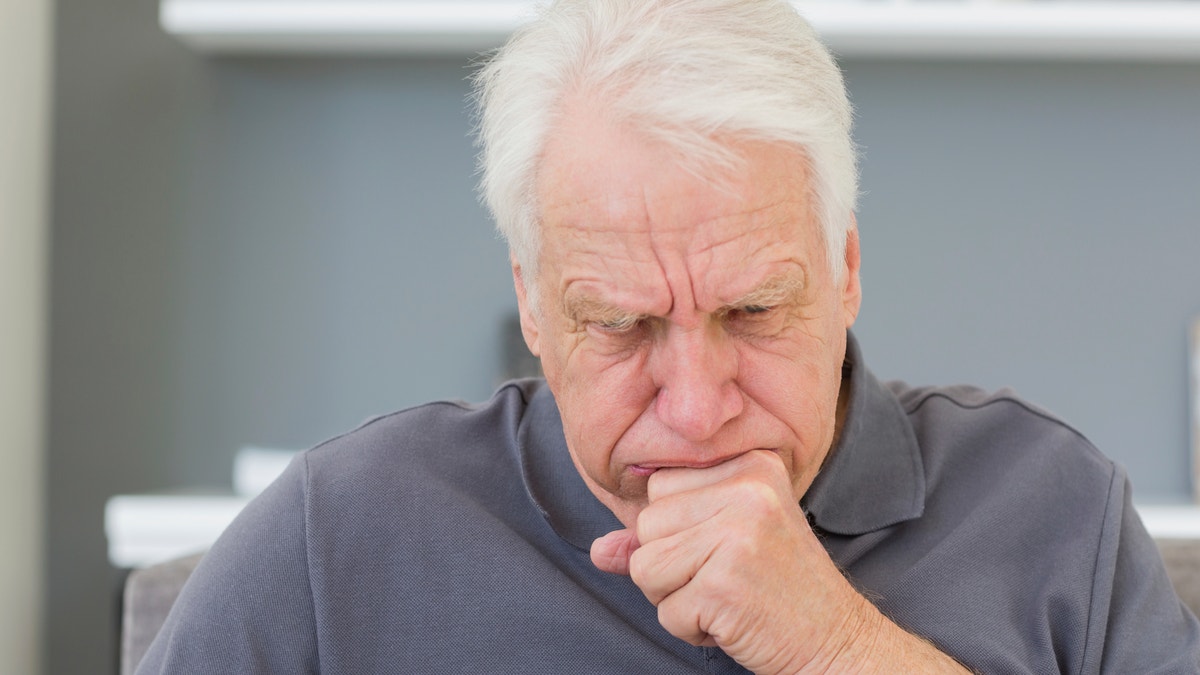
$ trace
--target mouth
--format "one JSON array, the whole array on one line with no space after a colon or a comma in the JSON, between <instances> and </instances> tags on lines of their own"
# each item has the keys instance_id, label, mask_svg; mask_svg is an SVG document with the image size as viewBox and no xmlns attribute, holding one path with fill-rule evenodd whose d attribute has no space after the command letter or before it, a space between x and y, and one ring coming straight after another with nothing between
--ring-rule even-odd
<instances>
[{"instance_id":1,"label":"mouth","mask_svg":"<svg viewBox=\"0 0 1200 675\"><path fill-rule=\"evenodd\" d=\"M688 461L672 462L663 462L636 464L628 466L629 470L633 475L641 477L648 477L660 469L672 469L676 468L693 469L704 469L714 467L741 456L746 453L739 453L732 455L705 462L692 462Z\"/></svg>"}]
</instances>

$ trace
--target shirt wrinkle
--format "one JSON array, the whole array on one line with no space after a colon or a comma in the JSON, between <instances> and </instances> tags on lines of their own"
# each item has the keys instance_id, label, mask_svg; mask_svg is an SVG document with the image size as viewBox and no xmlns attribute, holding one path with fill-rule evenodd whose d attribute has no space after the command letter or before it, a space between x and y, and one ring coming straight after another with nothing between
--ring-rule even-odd
<instances>
[{"instance_id":1,"label":"shirt wrinkle","mask_svg":"<svg viewBox=\"0 0 1200 675\"><path fill-rule=\"evenodd\" d=\"M1092 663L1091 660L1103 661L1103 638L1100 647L1092 650L1092 644L1097 632L1104 631L1093 622L1103 618L1097 616L1096 606L1098 596L1105 606L1102 613L1108 614L1108 595L1102 587L1103 585L1100 573L1101 560L1105 550L1104 541L1110 536L1110 528L1114 524L1110 523L1112 506L1118 501L1116 493L1119 484L1119 472L1113 469L1104 510L1093 563L1091 591L1087 605L1087 615L1084 619L1084 628L1082 642L1082 654L1091 655L1092 659L1082 658L1077 672L1081 675L1090 669L1099 672L1103 663ZM1119 521L1116 525L1119 538L1120 525Z\"/></svg>"}]
</instances>

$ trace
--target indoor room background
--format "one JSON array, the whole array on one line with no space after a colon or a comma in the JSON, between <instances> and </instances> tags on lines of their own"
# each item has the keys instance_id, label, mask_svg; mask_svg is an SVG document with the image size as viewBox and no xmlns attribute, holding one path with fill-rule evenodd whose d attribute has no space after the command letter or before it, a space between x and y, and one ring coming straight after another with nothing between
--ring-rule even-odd
<instances>
[{"instance_id":1,"label":"indoor room background","mask_svg":"<svg viewBox=\"0 0 1200 675\"><path fill-rule=\"evenodd\" d=\"M54 32L54 103L51 190L45 672L114 672L120 572L107 563L102 508L110 495L228 484L233 454L244 445L304 449L378 414L434 398L485 399L504 373L505 325L515 308L506 253L476 197L466 57L235 57L198 54L159 29L156 0L58 0ZM857 115L863 193L858 218L862 238L864 305L856 330L870 367L882 378L1011 388L1069 421L1128 469L1140 502L1191 500L1186 327L1200 311L1200 70L1195 63L850 59L842 60Z\"/></svg>"}]
</instances>

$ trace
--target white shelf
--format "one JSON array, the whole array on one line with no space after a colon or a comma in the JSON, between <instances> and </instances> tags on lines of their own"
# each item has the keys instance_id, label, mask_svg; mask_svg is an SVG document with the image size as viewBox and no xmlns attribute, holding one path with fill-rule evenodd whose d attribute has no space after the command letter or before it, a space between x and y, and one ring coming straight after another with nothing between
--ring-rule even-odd
<instances>
[{"instance_id":1,"label":"white shelf","mask_svg":"<svg viewBox=\"0 0 1200 675\"><path fill-rule=\"evenodd\" d=\"M111 497L105 505L105 530L109 545L109 559L114 566L122 568L144 567L208 549L246 505L278 478L298 453L294 450L270 449L250 446L241 448L235 455L233 469L234 494L204 492L191 490L180 493L121 495Z\"/></svg>"},{"instance_id":2,"label":"white shelf","mask_svg":"<svg viewBox=\"0 0 1200 675\"><path fill-rule=\"evenodd\" d=\"M1148 531L1157 539L1200 539L1200 507L1193 505L1138 505L1137 511Z\"/></svg>"},{"instance_id":3,"label":"white shelf","mask_svg":"<svg viewBox=\"0 0 1200 675\"><path fill-rule=\"evenodd\" d=\"M1163 60L1200 60L1200 1L1078 0L1027 2L1016 0L794 0L836 53L846 56L900 56L946 58L995 58ZM471 54L500 45L510 32L533 14L533 1L388 0L161 0L160 21L164 29L200 51L215 53L334 54Z\"/></svg>"},{"instance_id":4,"label":"white shelf","mask_svg":"<svg viewBox=\"0 0 1200 675\"><path fill-rule=\"evenodd\" d=\"M147 494L143 495L120 495L109 498L105 510L105 530L108 542L108 558L115 567L124 568L144 567L207 549L250 501L248 496L189 494Z\"/></svg>"}]
</instances>

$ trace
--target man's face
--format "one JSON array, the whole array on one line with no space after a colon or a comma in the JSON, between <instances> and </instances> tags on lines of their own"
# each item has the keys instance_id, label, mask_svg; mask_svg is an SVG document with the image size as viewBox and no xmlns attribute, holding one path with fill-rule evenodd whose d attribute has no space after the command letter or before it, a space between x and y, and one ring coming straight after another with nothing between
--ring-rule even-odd
<instances>
[{"instance_id":1,"label":"man's face","mask_svg":"<svg viewBox=\"0 0 1200 675\"><path fill-rule=\"evenodd\" d=\"M807 490L834 441L847 328L853 323L859 306L857 233L851 233L845 278L837 284L825 259L823 239L809 203L806 170L795 150L760 143L737 145L748 161L743 171L719 181L701 179L679 167L668 151L588 116L577 116L557 130L545 151L538 184L542 245L538 286L541 315L531 314L519 272L515 269L524 332L530 348L539 357L561 412L567 443L578 470L593 493L629 527L647 502L647 480L656 469L668 467L708 468L756 448L779 454L789 472L797 499Z\"/></svg>"}]
</instances>

